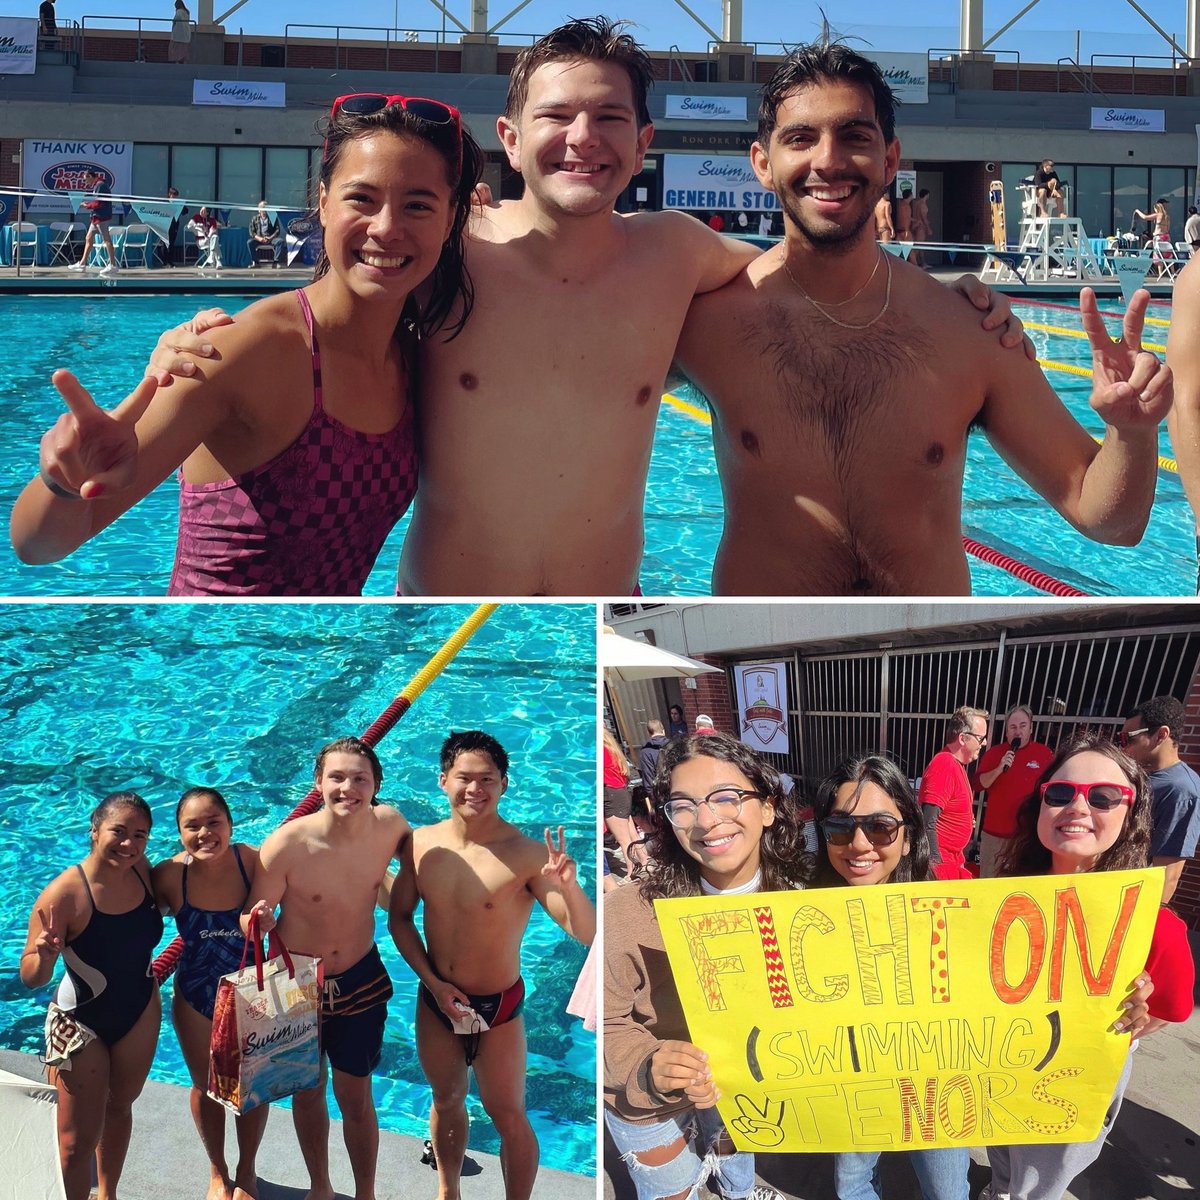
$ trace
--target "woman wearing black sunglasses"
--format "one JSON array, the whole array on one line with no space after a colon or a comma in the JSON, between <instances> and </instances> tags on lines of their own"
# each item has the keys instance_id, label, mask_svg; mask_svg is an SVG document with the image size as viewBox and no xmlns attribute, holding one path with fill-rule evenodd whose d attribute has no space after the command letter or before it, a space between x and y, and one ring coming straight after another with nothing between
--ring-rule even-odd
<instances>
[{"instance_id":1,"label":"woman wearing black sunglasses","mask_svg":"<svg viewBox=\"0 0 1200 1200\"><path fill-rule=\"evenodd\" d=\"M819 846L816 886L868 886L877 884L934 881L929 845L919 807L906 778L892 760L877 754L860 754L845 759L820 783L814 804ZM908 1151L925 1200L968 1200L969 1151L961 1146ZM839 1200L876 1200L881 1193L878 1167L879 1151L834 1154L835 1186Z\"/></svg>"},{"instance_id":2,"label":"woman wearing black sunglasses","mask_svg":"<svg viewBox=\"0 0 1200 1200\"><path fill-rule=\"evenodd\" d=\"M1090 733L1076 737L1061 748L1018 813L1017 834L999 860L999 875L1061 874L1142 868L1147 864L1152 799L1147 778L1139 766L1113 743ZM1098 1135L1092 1142L988 1147L993 1179L979 1200L1060 1200L1075 1177L1097 1159L1119 1111L1133 1064L1129 1055ZM1184 923L1168 909L1160 908L1145 970L1155 985L1149 1001L1150 1022L1139 1032L1143 1034L1166 1023L1187 1020L1193 1009L1194 970Z\"/></svg>"},{"instance_id":3,"label":"woman wearing black sunglasses","mask_svg":"<svg viewBox=\"0 0 1200 1200\"><path fill-rule=\"evenodd\" d=\"M454 109L438 101L370 93L338 97L326 122L318 205L324 247L310 286L256 302L235 323L207 333L217 353L198 370L157 393L149 378L112 412L103 411L71 373L59 370L52 379L69 409L41 441L40 473L26 486L14 509L10 533L18 554L27 563L53 562L73 552L179 469L180 529L170 595L359 595L382 545L411 502L418 478L411 381L418 337L460 330L471 309L472 289L462 258L462 237L483 158Z\"/></svg>"}]
</instances>

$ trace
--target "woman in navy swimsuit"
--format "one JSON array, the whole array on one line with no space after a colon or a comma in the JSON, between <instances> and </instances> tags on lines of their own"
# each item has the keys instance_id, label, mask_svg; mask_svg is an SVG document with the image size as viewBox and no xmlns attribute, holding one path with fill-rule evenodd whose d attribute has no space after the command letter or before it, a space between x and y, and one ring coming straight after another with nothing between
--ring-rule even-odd
<instances>
[{"instance_id":1,"label":"woman in navy swimsuit","mask_svg":"<svg viewBox=\"0 0 1200 1200\"><path fill-rule=\"evenodd\" d=\"M153 868L153 888L163 910L172 914L185 945L174 976L173 1021L192 1080L191 1112L210 1162L211 1178L207 1200L248 1200L256 1194L256 1154L264 1133L269 1108L266 1104L236 1118L239 1158L236 1171L231 1177L225 1159L225 1110L206 1094L214 1000L220 976L238 969L244 941L238 922L258 861L258 848L232 842L233 821L228 805L216 789L197 787L185 792L175 811L183 852Z\"/></svg>"},{"instance_id":2,"label":"woman in navy swimsuit","mask_svg":"<svg viewBox=\"0 0 1200 1200\"><path fill-rule=\"evenodd\" d=\"M153 820L148 805L136 792L117 792L106 797L91 815L91 850L83 862L62 872L39 894L30 917L28 937L20 963L21 982L34 989L50 982L58 957L64 958L65 974L49 1009L46 1027L46 1063L58 1094L57 1116L60 1157L67 1200L88 1200L94 1155L101 1196L115 1196L132 1129L132 1105L144 1086L154 1054L161 1015L159 992L149 968L164 924L150 889L145 849Z\"/></svg>"}]
</instances>

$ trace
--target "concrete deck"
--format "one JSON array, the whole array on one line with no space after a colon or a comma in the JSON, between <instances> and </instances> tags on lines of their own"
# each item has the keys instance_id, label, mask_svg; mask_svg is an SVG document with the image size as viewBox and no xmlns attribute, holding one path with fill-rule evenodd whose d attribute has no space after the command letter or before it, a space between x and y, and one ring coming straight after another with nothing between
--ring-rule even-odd
<instances>
[{"instance_id":1,"label":"concrete deck","mask_svg":"<svg viewBox=\"0 0 1200 1200\"><path fill-rule=\"evenodd\" d=\"M312 280L312 266L301 264L276 269L272 267L207 269L201 272L194 266L163 268L125 268L111 278L100 277L97 267L82 272L70 271L65 266L41 267L26 264L18 270L12 266L0 266L0 294L157 294L175 292L194 294L204 292L258 294L265 295L276 291L294 288Z\"/></svg>"},{"instance_id":2,"label":"concrete deck","mask_svg":"<svg viewBox=\"0 0 1200 1200\"><path fill-rule=\"evenodd\" d=\"M120 1200L203 1200L210 1172L189 1112L187 1089L150 1081L134 1107L134 1132L120 1187ZM272 1110L258 1158L259 1200L302 1200L309 1183L295 1138L290 1111ZM433 1200L438 1190L434 1169L420 1162L422 1147L419 1139L381 1131L377 1191L378 1200ZM504 1200L503 1182L498 1157L468 1150L463 1173L463 1190L466 1200ZM596 1200L595 1178L542 1168L533 1191L534 1200ZM331 1121L331 1175L340 1200L353 1197L353 1182L342 1138L341 1121ZM0 1068L39 1081L44 1077L37 1057L0 1049ZM227 1122L227 1151L231 1163L237 1161L232 1119ZM7 1196L3 1184L0 1177L0 1196Z\"/></svg>"},{"instance_id":3,"label":"concrete deck","mask_svg":"<svg viewBox=\"0 0 1200 1200\"><path fill-rule=\"evenodd\" d=\"M1134 1069L1119 1115L1099 1159L1074 1181L1063 1200L1186 1200L1200 1190L1200 1007L1187 1022L1166 1027L1143 1039L1134 1053ZM832 1156L826 1154L758 1155L759 1180L798 1200L834 1200ZM903 1154L885 1155L881 1163L886 1200L921 1200L921 1191ZM625 1170L605 1136L603 1200L635 1200ZM969 1177L970 1195L975 1198L991 1177L984 1151L972 1150ZM1189 933L1194 960L1200 961L1200 932ZM1200 1005L1200 982L1195 997ZM705 1192L701 1200L712 1200Z\"/></svg>"}]
</instances>

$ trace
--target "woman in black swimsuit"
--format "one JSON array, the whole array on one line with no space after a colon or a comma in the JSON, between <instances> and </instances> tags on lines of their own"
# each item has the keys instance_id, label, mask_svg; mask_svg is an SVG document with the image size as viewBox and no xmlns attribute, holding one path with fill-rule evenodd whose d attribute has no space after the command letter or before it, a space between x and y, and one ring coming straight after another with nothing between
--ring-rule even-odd
<instances>
[{"instance_id":1,"label":"woman in black swimsuit","mask_svg":"<svg viewBox=\"0 0 1200 1200\"><path fill-rule=\"evenodd\" d=\"M58 1094L57 1116L60 1157L67 1200L88 1200L94 1154L101 1196L115 1195L131 1135L132 1105L144 1086L154 1054L161 1016L158 988L150 972L151 957L163 931L163 921L151 893L145 849L152 822L149 806L134 792L116 792L105 798L91 816L91 850L83 862L62 872L39 894L30 917L28 937L20 963L21 982L32 989L49 983L60 955L66 969L49 1010L46 1027L46 1062Z\"/></svg>"}]
</instances>

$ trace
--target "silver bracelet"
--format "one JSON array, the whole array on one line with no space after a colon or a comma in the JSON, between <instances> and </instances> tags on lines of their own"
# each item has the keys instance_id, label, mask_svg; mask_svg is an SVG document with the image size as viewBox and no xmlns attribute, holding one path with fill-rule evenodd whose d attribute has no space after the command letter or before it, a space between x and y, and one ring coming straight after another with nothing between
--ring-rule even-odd
<instances>
[{"instance_id":1,"label":"silver bracelet","mask_svg":"<svg viewBox=\"0 0 1200 1200\"><path fill-rule=\"evenodd\" d=\"M57 497L67 500L78 501L83 499L79 493L64 487L51 477L44 467L39 468L39 477L48 490Z\"/></svg>"}]
</instances>

